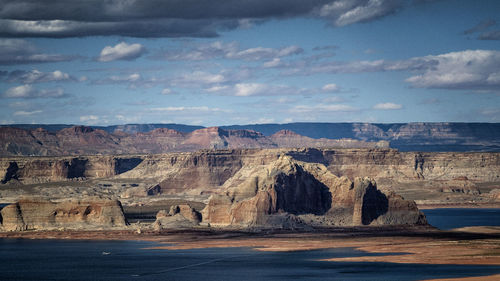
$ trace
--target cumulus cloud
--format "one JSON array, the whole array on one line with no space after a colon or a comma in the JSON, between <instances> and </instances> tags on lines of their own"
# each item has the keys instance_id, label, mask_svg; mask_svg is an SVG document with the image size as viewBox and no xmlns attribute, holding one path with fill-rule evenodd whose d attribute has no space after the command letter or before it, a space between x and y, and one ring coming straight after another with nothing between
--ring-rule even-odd
<instances>
[{"instance_id":1,"label":"cumulus cloud","mask_svg":"<svg viewBox=\"0 0 500 281\"><path fill-rule=\"evenodd\" d=\"M110 35L141 37L213 37L218 35L218 31L237 28L249 28L255 23L267 20L296 17L314 17L326 19L339 27L353 23L370 21L395 12L407 1L401 0L318 0L314 1L292 0L251 0L247 1L229 0L202 1L196 0L161 0L141 1L97 0L81 1L45 0L34 1L28 0L4 0L0 12L0 37L72 37Z\"/></svg>"},{"instance_id":2,"label":"cumulus cloud","mask_svg":"<svg viewBox=\"0 0 500 281\"><path fill-rule=\"evenodd\" d=\"M0 39L0 65L22 64L35 63L43 63L56 62L67 61L75 59L75 56L69 56L57 54L48 54L42 53L32 44L25 40L19 39ZM1 23L0 28L1 30Z\"/></svg>"},{"instance_id":3,"label":"cumulus cloud","mask_svg":"<svg viewBox=\"0 0 500 281\"><path fill-rule=\"evenodd\" d=\"M397 104L389 102L385 103L379 103L373 106L373 109L380 110L396 110L401 109L404 107L400 104Z\"/></svg>"},{"instance_id":4,"label":"cumulus cloud","mask_svg":"<svg viewBox=\"0 0 500 281\"><path fill-rule=\"evenodd\" d=\"M122 42L114 46L108 46L104 47L99 56L98 60L102 62L106 62L120 60L134 60L143 55L146 51L145 47L140 44L134 43L136 44L129 44Z\"/></svg>"},{"instance_id":5,"label":"cumulus cloud","mask_svg":"<svg viewBox=\"0 0 500 281\"><path fill-rule=\"evenodd\" d=\"M35 69L30 71L18 70L13 71L8 74L6 80L8 82L14 82L26 84L49 82L75 81L77 81L77 79L68 74L58 70L51 72L43 72Z\"/></svg>"},{"instance_id":6,"label":"cumulus cloud","mask_svg":"<svg viewBox=\"0 0 500 281\"><path fill-rule=\"evenodd\" d=\"M21 98L25 99L40 98L60 98L68 96L64 92L64 90L60 88L50 89L44 89L40 90L33 88L33 86L29 84L19 86L10 88L1 95L1 97L6 98Z\"/></svg>"},{"instance_id":7,"label":"cumulus cloud","mask_svg":"<svg viewBox=\"0 0 500 281\"><path fill-rule=\"evenodd\" d=\"M459 52L453 52L435 56L428 56L420 58L425 61L435 62L434 66L426 69L420 74L409 77L406 81L410 83L415 87L428 88L462 89L479 90L496 90L500 89L500 51L486 50L467 50Z\"/></svg>"}]
</instances>

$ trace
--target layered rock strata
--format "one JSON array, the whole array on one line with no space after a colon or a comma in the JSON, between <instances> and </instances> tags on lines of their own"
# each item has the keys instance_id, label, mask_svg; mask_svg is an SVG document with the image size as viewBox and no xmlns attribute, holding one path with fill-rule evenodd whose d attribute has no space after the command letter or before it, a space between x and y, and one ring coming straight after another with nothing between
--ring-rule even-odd
<instances>
[{"instance_id":1,"label":"layered rock strata","mask_svg":"<svg viewBox=\"0 0 500 281\"><path fill-rule=\"evenodd\" d=\"M4 207L0 212L3 230L8 231L37 230L62 229L83 229L123 227L127 225L121 204L118 200L100 199L90 199L75 200L60 202L53 202L48 200L38 199L24 199Z\"/></svg>"},{"instance_id":2,"label":"layered rock strata","mask_svg":"<svg viewBox=\"0 0 500 281\"><path fill-rule=\"evenodd\" d=\"M485 182L500 182L500 153L487 153L483 152L467 153L400 152L392 149L248 149L226 150L204 150L195 152L126 156L39 157L16 157L0 158L0 181L4 184L19 182L23 184L117 177L122 179L133 178L157 179L159 183L150 194L167 193L198 193L215 191L245 165L257 165L268 164L275 160L283 153L299 161L324 164L333 174L350 178L368 176L376 179L379 185L385 180L401 182L422 182L426 181L441 182L439 188L446 188L445 183L449 182L451 188L458 183L456 179L467 178L466 182L473 184Z\"/></svg>"},{"instance_id":3,"label":"layered rock strata","mask_svg":"<svg viewBox=\"0 0 500 281\"><path fill-rule=\"evenodd\" d=\"M378 190L374 181L368 178L356 178L353 182L345 177L338 177L332 174L325 166L321 164L298 161L287 155L282 155L276 160L267 165L253 166L245 166L223 185L221 192L211 196L206 208L202 211L203 221L213 226L226 227L290 227L290 220L296 223L317 226L350 226L375 225L426 224L425 216L420 212L413 201L408 201L392 192L382 192Z\"/></svg>"}]
</instances>

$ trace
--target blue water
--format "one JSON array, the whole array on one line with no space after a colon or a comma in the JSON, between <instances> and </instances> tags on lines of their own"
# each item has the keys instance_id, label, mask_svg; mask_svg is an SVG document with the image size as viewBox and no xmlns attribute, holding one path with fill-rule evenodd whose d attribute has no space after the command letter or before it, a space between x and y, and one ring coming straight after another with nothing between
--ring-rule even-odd
<instances>
[{"instance_id":1,"label":"blue water","mask_svg":"<svg viewBox=\"0 0 500 281\"><path fill-rule=\"evenodd\" d=\"M500 226L500 208L480 209L454 208L448 209L434 209L422 210L426 216L429 223L430 224L442 230L446 230L469 226Z\"/></svg>"},{"instance_id":2,"label":"blue water","mask_svg":"<svg viewBox=\"0 0 500 281\"><path fill-rule=\"evenodd\" d=\"M500 274L500 266L431 265L359 262L322 262L316 260L325 258L357 256L367 254L348 248L287 252L260 252L245 248L218 248L183 250L160 250L144 249L157 245L149 242L125 241L34 240L15 239L0 239L0 280L201 280L205 281L220 280L324 280L353 281L362 280L385 281L410 281L437 278L448 278ZM429 221L442 229L454 228L477 223L489 225L498 225L498 209L439 209L425 211Z\"/></svg>"},{"instance_id":3,"label":"blue water","mask_svg":"<svg viewBox=\"0 0 500 281\"><path fill-rule=\"evenodd\" d=\"M360 252L348 248L307 251L285 252L260 252L244 248L239 248L180 250L158 250L142 249L155 244L144 242L120 241L80 241L0 239L0 280L202 280L206 281L215 280L376 280L382 281L399 280L417 280L442 277L454 277L495 274L500 272L500 266L429 265L380 263L334 262L320 262L315 259L360 255Z\"/></svg>"}]
</instances>

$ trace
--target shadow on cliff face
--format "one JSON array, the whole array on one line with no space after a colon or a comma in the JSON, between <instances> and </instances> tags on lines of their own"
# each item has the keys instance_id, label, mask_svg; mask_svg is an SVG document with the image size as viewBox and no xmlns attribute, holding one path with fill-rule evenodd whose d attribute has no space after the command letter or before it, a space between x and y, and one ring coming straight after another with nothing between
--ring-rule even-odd
<instances>
[{"instance_id":1,"label":"shadow on cliff face","mask_svg":"<svg viewBox=\"0 0 500 281\"><path fill-rule=\"evenodd\" d=\"M67 177L70 178L84 178L85 176L86 166L88 162L88 159L73 158L70 163L66 162L67 167L68 165L68 170Z\"/></svg>"},{"instance_id":2,"label":"shadow on cliff face","mask_svg":"<svg viewBox=\"0 0 500 281\"><path fill-rule=\"evenodd\" d=\"M387 213L389 208L389 201L385 194L378 190L375 186L370 184L367 188L363 197L362 214L362 225L369 225L373 221L377 219L378 217Z\"/></svg>"},{"instance_id":3,"label":"shadow on cliff face","mask_svg":"<svg viewBox=\"0 0 500 281\"><path fill-rule=\"evenodd\" d=\"M6 184L8 182L12 179L18 180L18 174L19 168L16 162L10 162L5 175L2 181L1 182L2 184Z\"/></svg>"},{"instance_id":4,"label":"shadow on cliff face","mask_svg":"<svg viewBox=\"0 0 500 281\"><path fill-rule=\"evenodd\" d=\"M297 167L297 172L289 175L282 174L276 179L275 188L277 195L276 209L284 211L295 215L306 214L324 215L331 207L332 201L332 195L326 185L319 181L312 175L305 171L301 167Z\"/></svg>"},{"instance_id":5,"label":"shadow on cliff face","mask_svg":"<svg viewBox=\"0 0 500 281\"><path fill-rule=\"evenodd\" d=\"M322 151L318 149L314 148L309 148L297 151L293 151L293 150L286 153L286 154L290 156L294 159L300 161L310 163L320 163L325 165L329 164Z\"/></svg>"},{"instance_id":6,"label":"shadow on cliff face","mask_svg":"<svg viewBox=\"0 0 500 281\"><path fill-rule=\"evenodd\" d=\"M131 170L138 166L141 162L142 164L143 159L136 157L132 158L119 158L115 159L115 174L121 174Z\"/></svg>"}]
</instances>

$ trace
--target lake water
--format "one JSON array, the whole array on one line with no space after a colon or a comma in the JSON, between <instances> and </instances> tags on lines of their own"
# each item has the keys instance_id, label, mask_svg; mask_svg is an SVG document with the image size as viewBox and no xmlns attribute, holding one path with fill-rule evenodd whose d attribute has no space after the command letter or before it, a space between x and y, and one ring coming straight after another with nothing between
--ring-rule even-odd
<instances>
[{"instance_id":1,"label":"lake water","mask_svg":"<svg viewBox=\"0 0 500 281\"><path fill-rule=\"evenodd\" d=\"M355 262L321 262L316 260L324 258L356 256L365 254L349 248L288 252L260 252L245 248L238 248L179 250L159 250L143 249L157 244L148 242L122 241L33 240L17 239L0 239L0 280L201 280L205 281L218 280L360 280L398 281L489 275L500 273L500 266L429 265ZM427 210L429 222L441 217L464 224L459 213L449 209ZM477 209L464 209L468 215L475 211L490 218L486 222L492 222L492 213Z\"/></svg>"},{"instance_id":2,"label":"lake water","mask_svg":"<svg viewBox=\"0 0 500 281\"><path fill-rule=\"evenodd\" d=\"M426 216L429 223L430 224L442 230L446 230L469 226L500 226L500 208L477 209L471 208L446 208L442 209L434 209L422 210Z\"/></svg>"}]
</instances>

